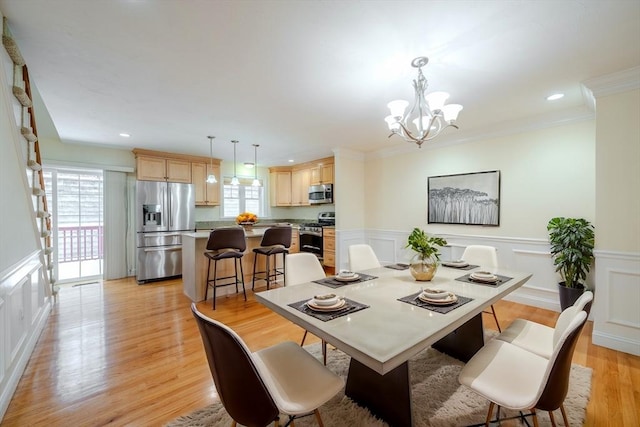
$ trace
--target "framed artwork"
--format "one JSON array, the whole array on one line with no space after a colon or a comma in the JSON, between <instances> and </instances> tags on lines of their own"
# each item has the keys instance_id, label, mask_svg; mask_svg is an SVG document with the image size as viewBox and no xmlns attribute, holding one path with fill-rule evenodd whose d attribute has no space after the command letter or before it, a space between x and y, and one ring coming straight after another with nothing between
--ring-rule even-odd
<instances>
[{"instance_id":1,"label":"framed artwork","mask_svg":"<svg viewBox=\"0 0 640 427\"><path fill-rule=\"evenodd\" d=\"M427 196L428 204L427 209L428 223L499 226L500 210L500 170L482 172L428 177L427 188Z\"/></svg>"}]
</instances>

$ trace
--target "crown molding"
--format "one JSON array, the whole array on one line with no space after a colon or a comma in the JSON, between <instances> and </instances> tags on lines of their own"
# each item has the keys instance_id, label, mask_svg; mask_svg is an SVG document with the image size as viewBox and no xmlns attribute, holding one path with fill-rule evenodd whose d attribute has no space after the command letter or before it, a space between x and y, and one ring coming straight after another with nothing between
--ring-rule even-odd
<instances>
[{"instance_id":1,"label":"crown molding","mask_svg":"<svg viewBox=\"0 0 640 427\"><path fill-rule=\"evenodd\" d=\"M583 85L589 89L596 98L637 89L640 89L640 65L632 68L625 70L594 78L584 81Z\"/></svg>"}]
</instances>

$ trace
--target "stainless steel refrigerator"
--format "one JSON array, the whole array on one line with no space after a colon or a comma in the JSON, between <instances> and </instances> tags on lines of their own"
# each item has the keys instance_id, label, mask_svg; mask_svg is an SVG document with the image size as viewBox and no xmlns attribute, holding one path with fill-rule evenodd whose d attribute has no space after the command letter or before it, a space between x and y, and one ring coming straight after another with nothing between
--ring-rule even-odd
<instances>
[{"instance_id":1,"label":"stainless steel refrigerator","mask_svg":"<svg viewBox=\"0 0 640 427\"><path fill-rule=\"evenodd\" d=\"M139 283L178 276L182 275L182 232L195 231L195 196L193 184L144 181L136 181L137 262L136 278Z\"/></svg>"}]
</instances>

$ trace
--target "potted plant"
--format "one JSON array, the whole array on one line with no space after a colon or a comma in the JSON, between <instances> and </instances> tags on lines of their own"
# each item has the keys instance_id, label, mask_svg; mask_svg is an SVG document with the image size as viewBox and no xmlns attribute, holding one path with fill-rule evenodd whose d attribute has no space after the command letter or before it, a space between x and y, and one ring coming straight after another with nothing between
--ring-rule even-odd
<instances>
[{"instance_id":1,"label":"potted plant","mask_svg":"<svg viewBox=\"0 0 640 427\"><path fill-rule=\"evenodd\" d=\"M547 226L551 248L551 252L557 272L559 272L562 280L559 284L560 305L562 310L572 305L586 289L584 282L590 270L593 260L594 238L594 227L590 222L582 218L575 218L555 217L550 220Z\"/></svg>"},{"instance_id":2,"label":"potted plant","mask_svg":"<svg viewBox=\"0 0 640 427\"><path fill-rule=\"evenodd\" d=\"M448 243L443 238L437 237L430 237L422 230L415 227L408 237L406 248L410 248L416 252L410 263L410 271L414 278L419 281L428 281L432 279L437 269L439 262L439 247L446 245Z\"/></svg>"}]
</instances>

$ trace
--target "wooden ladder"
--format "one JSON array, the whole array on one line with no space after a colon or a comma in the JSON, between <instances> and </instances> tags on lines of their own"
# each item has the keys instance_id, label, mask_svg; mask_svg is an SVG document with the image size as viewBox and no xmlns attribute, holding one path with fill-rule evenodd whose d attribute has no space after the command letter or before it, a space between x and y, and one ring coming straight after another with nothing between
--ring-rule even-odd
<instances>
[{"instance_id":1,"label":"wooden ladder","mask_svg":"<svg viewBox=\"0 0 640 427\"><path fill-rule=\"evenodd\" d=\"M20 131L26 142L26 148L25 152L27 180L30 184L30 189L33 200L33 213L36 219L41 246L46 263L45 278L50 284L52 294L56 293L55 281L53 277L53 250L51 234L52 227L51 214L49 210L45 189L45 183L38 137L35 114L28 68L7 26L7 18L3 16L3 26L2 37L3 43L13 63L13 94L21 106L20 117L15 117L19 122Z\"/></svg>"}]
</instances>

